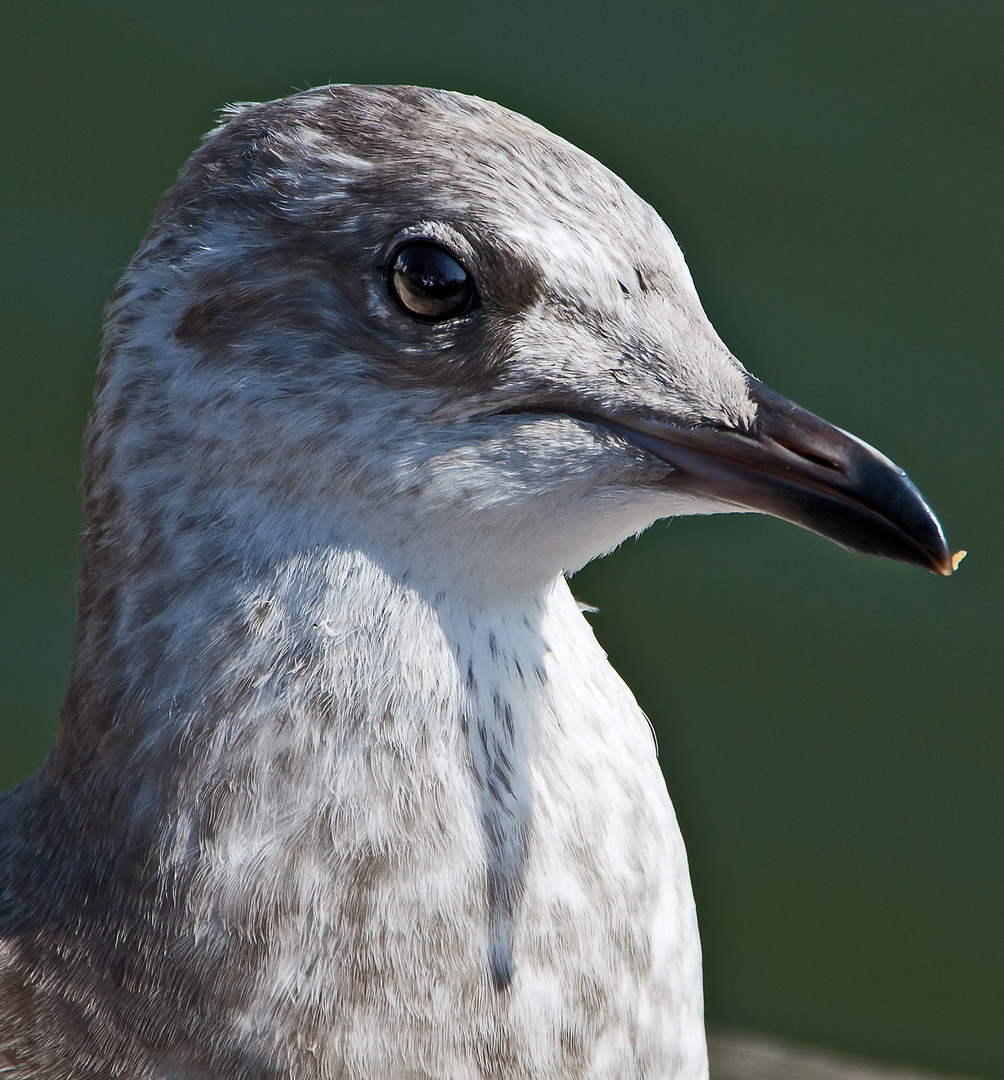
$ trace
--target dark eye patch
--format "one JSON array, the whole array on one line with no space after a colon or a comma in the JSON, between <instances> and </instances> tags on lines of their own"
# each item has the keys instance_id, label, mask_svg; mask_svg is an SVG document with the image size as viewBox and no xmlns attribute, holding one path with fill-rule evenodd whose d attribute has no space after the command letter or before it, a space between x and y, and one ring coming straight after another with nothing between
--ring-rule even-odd
<instances>
[{"instance_id":1,"label":"dark eye patch","mask_svg":"<svg viewBox=\"0 0 1004 1080\"><path fill-rule=\"evenodd\" d=\"M477 294L472 277L456 258L440 245L426 240L414 240L399 246L391 261L388 274L388 286L397 303L413 317L426 322L438 322L457 317L469 311L475 302Z\"/></svg>"}]
</instances>

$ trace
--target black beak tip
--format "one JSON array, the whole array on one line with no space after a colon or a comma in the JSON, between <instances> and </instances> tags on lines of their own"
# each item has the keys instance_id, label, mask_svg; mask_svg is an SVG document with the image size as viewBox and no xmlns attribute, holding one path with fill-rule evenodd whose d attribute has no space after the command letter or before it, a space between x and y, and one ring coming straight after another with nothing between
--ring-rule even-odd
<instances>
[{"instance_id":1,"label":"black beak tip","mask_svg":"<svg viewBox=\"0 0 1004 1080\"><path fill-rule=\"evenodd\" d=\"M880 510L874 531L870 525L865 531L877 539L882 550L876 553L909 562L944 576L950 576L958 564L939 520L922 494L905 473L869 447L861 445L862 457L868 456L859 466L858 482L864 505L870 511Z\"/></svg>"},{"instance_id":2,"label":"black beak tip","mask_svg":"<svg viewBox=\"0 0 1004 1080\"><path fill-rule=\"evenodd\" d=\"M790 468L777 474L778 487L782 494L787 486L787 509L782 503L779 514L854 550L906 562L945 576L953 574L965 552L953 554L937 515L904 471L867 443L817 417L756 380L750 379L750 393L757 406L757 435L763 443L777 448L777 453L789 455Z\"/></svg>"},{"instance_id":3,"label":"black beak tip","mask_svg":"<svg viewBox=\"0 0 1004 1080\"><path fill-rule=\"evenodd\" d=\"M937 520L932 514L933 523L937 530L938 542L930 549L931 565L931 570L944 576L951 576L961 559L957 561Z\"/></svg>"},{"instance_id":4,"label":"black beak tip","mask_svg":"<svg viewBox=\"0 0 1004 1080\"><path fill-rule=\"evenodd\" d=\"M932 512L930 518L932 536L929 544L925 546L924 552L927 557L927 566L933 572L950 577L958 565L939 522Z\"/></svg>"}]
</instances>

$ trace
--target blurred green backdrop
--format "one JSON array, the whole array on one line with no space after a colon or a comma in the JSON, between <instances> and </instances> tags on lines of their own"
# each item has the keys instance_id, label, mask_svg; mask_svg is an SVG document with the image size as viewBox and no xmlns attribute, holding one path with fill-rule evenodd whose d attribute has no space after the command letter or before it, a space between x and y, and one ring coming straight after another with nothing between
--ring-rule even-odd
<instances>
[{"instance_id":1,"label":"blurred green backdrop","mask_svg":"<svg viewBox=\"0 0 1004 1080\"><path fill-rule=\"evenodd\" d=\"M576 593L600 606L595 628L658 727L665 769L688 841L705 945L708 1018L890 1059L1004 1079L1004 733L1001 722L1001 369L1004 140L1004 4L993 2L673 3L366 3L181 0L8 3L0 16L2 292L0 298L0 452L2 456L0 788L14 784L38 765L53 733L72 647L79 443L98 351L102 304L142 234L157 198L225 102L270 98L326 81L415 82L478 93L526 113L600 157L661 211L680 239L710 315L731 349L772 386L871 441L907 467L969 558L953 581L850 554L796 529L762 518L685 519L662 526L576 577Z\"/></svg>"}]
</instances>

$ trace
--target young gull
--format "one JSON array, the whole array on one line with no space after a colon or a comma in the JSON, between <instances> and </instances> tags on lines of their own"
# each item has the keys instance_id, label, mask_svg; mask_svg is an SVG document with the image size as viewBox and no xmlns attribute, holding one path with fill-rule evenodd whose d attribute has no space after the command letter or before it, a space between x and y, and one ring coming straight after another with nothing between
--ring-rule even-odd
<instances>
[{"instance_id":1,"label":"young gull","mask_svg":"<svg viewBox=\"0 0 1004 1080\"><path fill-rule=\"evenodd\" d=\"M419 88L334 86L232 111L185 165L111 299L84 459L84 523L78 628L71 680L54 748L38 773L0 800L0 1076L19 1078L149 1078L153 1080L699 1080L707 1075L699 941L685 853L646 718L602 653L564 577L666 515L748 510L774 514L855 548L950 573L953 559L937 520L904 473L872 448L794 405L750 376L709 325L676 242L655 211L595 160L525 118L477 98Z\"/></svg>"}]
</instances>

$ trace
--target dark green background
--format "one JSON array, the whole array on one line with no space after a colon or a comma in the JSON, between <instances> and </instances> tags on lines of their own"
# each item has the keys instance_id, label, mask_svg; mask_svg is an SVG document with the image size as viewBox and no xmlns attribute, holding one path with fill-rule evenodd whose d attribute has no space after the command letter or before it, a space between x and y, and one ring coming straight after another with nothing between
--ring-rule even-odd
<instances>
[{"instance_id":1,"label":"dark green background","mask_svg":"<svg viewBox=\"0 0 1004 1080\"><path fill-rule=\"evenodd\" d=\"M1004 1078L1004 732L1000 723L1002 187L1004 175L1004 3L988 3L508 4L259 2L53 3L8 4L0 18L2 291L0 295L0 450L2 457L0 787L15 783L38 764L53 733L72 643L78 449L99 343L101 305L142 234L157 198L225 102L272 97L327 81L418 82L482 94L526 113L600 157L663 213L681 241L710 315L732 350L764 381L878 446L908 468L969 558L953 581L846 553L796 528L759 518L684 519L657 528L575 579L578 594L600 605L596 630L659 728L664 764L689 844L706 952L708 1018L952 1071Z\"/></svg>"}]
</instances>

